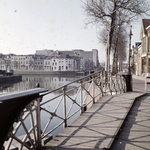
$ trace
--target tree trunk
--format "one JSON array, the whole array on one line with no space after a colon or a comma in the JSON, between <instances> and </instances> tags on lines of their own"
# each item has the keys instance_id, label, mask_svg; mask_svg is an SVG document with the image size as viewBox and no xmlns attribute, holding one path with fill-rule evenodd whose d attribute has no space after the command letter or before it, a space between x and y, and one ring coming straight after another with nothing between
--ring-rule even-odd
<instances>
[{"instance_id":1,"label":"tree trunk","mask_svg":"<svg viewBox=\"0 0 150 150\"><path fill-rule=\"evenodd\" d=\"M108 69L109 59L108 48L106 46L106 52L105 65L105 71L106 71L110 70Z\"/></svg>"},{"instance_id":2,"label":"tree trunk","mask_svg":"<svg viewBox=\"0 0 150 150\"><path fill-rule=\"evenodd\" d=\"M116 54L116 47L113 51L112 62L111 70L112 74L115 74L116 72L116 66L114 65L116 65L115 61L116 63L116 56L115 58Z\"/></svg>"},{"instance_id":3,"label":"tree trunk","mask_svg":"<svg viewBox=\"0 0 150 150\"><path fill-rule=\"evenodd\" d=\"M118 49L116 52L116 73L118 73Z\"/></svg>"},{"instance_id":4,"label":"tree trunk","mask_svg":"<svg viewBox=\"0 0 150 150\"><path fill-rule=\"evenodd\" d=\"M112 63L112 65L111 72L114 74L118 73L117 72L116 68L117 69L116 63L118 61L115 59L117 59L116 55L117 57L117 52L118 40L118 36L115 43L115 48L113 50Z\"/></svg>"},{"instance_id":5,"label":"tree trunk","mask_svg":"<svg viewBox=\"0 0 150 150\"><path fill-rule=\"evenodd\" d=\"M114 2L113 12L111 16L111 21L110 25L109 30L107 41L106 54L105 71L109 71L110 61L110 53L112 41L112 39L115 27L116 13L115 9L116 11L116 3Z\"/></svg>"},{"instance_id":6,"label":"tree trunk","mask_svg":"<svg viewBox=\"0 0 150 150\"><path fill-rule=\"evenodd\" d=\"M119 71L123 70L122 69L122 61L119 61Z\"/></svg>"}]
</instances>

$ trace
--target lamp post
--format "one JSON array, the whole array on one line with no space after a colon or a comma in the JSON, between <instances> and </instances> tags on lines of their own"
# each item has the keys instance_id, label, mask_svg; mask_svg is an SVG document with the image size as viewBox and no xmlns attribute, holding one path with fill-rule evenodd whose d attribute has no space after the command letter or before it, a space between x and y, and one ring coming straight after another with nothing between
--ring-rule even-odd
<instances>
[{"instance_id":1,"label":"lamp post","mask_svg":"<svg viewBox=\"0 0 150 150\"><path fill-rule=\"evenodd\" d=\"M128 74L123 75L125 76L126 84L127 93L128 92L132 91L132 77L131 72L130 68L131 70L130 65L131 51L131 36L133 35L132 32L132 26L130 26L130 30L129 39L129 53L128 57L129 55L128 60Z\"/></svg>"},{"instance_id":2,"label":"lamp post","mask_svg":"<svg viewBox=\"0 0 150 150\"><path fill-rule=\"evenodd\" d=\"M133 35L132 32L132 26L130 26L130 30L129 39L129 52L128 65L128 73L130 76L131 72L130 64L131 50L131 36Z\"/></svg>"}]
</instances>

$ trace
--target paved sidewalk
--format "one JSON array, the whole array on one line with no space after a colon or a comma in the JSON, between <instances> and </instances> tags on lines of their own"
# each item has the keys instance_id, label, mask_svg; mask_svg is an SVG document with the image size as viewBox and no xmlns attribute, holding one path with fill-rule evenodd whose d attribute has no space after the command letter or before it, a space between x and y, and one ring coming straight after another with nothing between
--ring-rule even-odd
<instances>
[{"instance_id":1,"label":"paved sidewalk","mask_svg":"<svg viewBox=\"0 0 150 150\"><path fill-rule=\"evenodd\" d=\"M109 149L110 148L124 121L126 117L136 98L141 96L144 93L136 92L128 92L130 93L121 94L110 96L104 96L83 114L78 118L70 125L66 128L58 135L52 140L46 144L46 147L44 147L40 150L92 150L96 150Z\"/></svg>"},{"instance_id":2,"label":"paved sidewalk","mask_svg":"<svg viewBox=\"0 0 150 150\"><path fill-rule=\"evenodd\" d=\"M112 146L112 150L150 150L150 94L146 94L148 95L144 96L136 101L135 102L124 124L122 129L119 134L117 140L116 139Z\"/></svg>"},{"instance_id":3,"label":"paved sidewalk","mask_svg":"<svg viewBox=\"0 0 150 150\"><path fill-rule=\"evenodd\" d=\"M141 80L145 81L145 77L138 76L134 75L132 75L133 79Z\"/></svg>"},{"instance_id":4,"label":"paved sidewalk","mask_svg":"<svg viewBox=\"0 0 150 150\"><path fill-rule=\"evenodd\" d=\"M132 75L133 89L133 91L144 92L145 92L145 78L133 75ZM149 90L150 88L150 86L148 85Z\"/></svg>"},{"instance_id":5,"label":"paved sidewalk","mask_svg":"<svg viewBox=\"0 0 150 150\"><path fill-rule=\"evenodd\" d=\"M108 149L112 146L113 150L142 150L142 148L146 150L150 149L149 144L149 123L150 125L149 118L149 112L146 112L145 109L149 111L150 104L149 101L145 101L142 106L142 101L137 97L139 97L145 94L145 83L144 78L136 77L138 76L133 76L133 91L135 92L130 92L123 94L108 96L103 97L89 109L76 120L68 127L66 128L58 135L46 145L47 146L40 149L43 150L97 150ZM124 134L122 131L122 137L121 141L119 140L115 140L126 118L130 124L126 124L124 125L130 128L124 130ZM134 103L139 102L141 103L141 107L139 107L139 104L134 108L132 114L135 116L127 117ZM146 145L142 147L140 144L145 144L142 138L147 139ZM128 144L128 138L134 140L132 144L130 144L132 141ZM131 128L136 126L139 122L139 128ZM137 116L137 120L133 118ZM138 143L138 141L142 141L141 143ZM125 141L124 138L127 138ZM150 98L149 96L146 98ZM141 129L143 129L141 133Z\"/></svg>"},{"instance_id":6,"label":"paved sidewalk","mask_svg":"<svg viewBox=\"0 0 150 150\"><path fill-rule=\"evenodd\" d=\"M146 93L148 94L144 96L136 101L135 102L130 112L125 121L123 126L118 135L118 137L113 144L111 148L113 149L111 150L150 150L150 93ZM133 79L133 91L144 92L145 92L145 78L133 75L132 77ZM148 91L150 91L150 87L148 84Z\"/></svg>"}]
</instances>

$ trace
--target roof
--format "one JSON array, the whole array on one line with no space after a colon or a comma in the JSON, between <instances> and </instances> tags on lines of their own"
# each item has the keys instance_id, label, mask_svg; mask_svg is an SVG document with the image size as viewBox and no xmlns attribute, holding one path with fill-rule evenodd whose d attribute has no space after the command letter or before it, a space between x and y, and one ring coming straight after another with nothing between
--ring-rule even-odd
<instances>
[{"instance_id":1,"label":"roof","mask_svg":"<svg viewBox=\"0 0 150 150\"><path fill-rule=\"evenodd\" d=\"M136 49L137 48L141 45L141 42L136 42L135 45Z\"/></svg>"},{"instance_id":2,"label":"roof","mask_svg":"<svg viewBox=\"0 0 150 150\"><path fill-rule=\"evenodd\" d=\"M142 19L144 32L146 35L146 29L150 24L150 19Z\"/></svg>"},{"instance_id":3,"label":"roof","mask_svg":"<svg viewBox=\"0 0 150 150\"><path fill-rule=\"evenodd\" d=\"M34 55L34 59L37 60L40 58L40 59L44 59L46 57L43 55Z\"/></svg>"},{"instance_id":4,"label":"roof","mask_svg":"<svg viewBox=\"0 0 150 150\"><path fill-rule=\"evenodd\" d=\"M140 36L140 40L142 40L142 38L146 36L147 32L147 27L149 27L150 25L150 19L142 19L141 27Z\"/></svg>"},{"instance_id":5,"label":"roof","mask_svg":"<svg viewBox=\"0 0 150 150\"><path fill-rule=\"evenodd\" d=\"M61 53L63 54L60 54L59 58L60 58L63 59L61 58L73 59L69 54Z\"/></svg>"},{"instance_id":6,"label":"roof","mask_svg":"<svg viewBox=\"0 0 150 150\"><path fill-rule=\"evenodd\" d=\"M47 60L51 60L52 58L52 56L46 56L45 59Z\"/></svg>"}]
</instances>

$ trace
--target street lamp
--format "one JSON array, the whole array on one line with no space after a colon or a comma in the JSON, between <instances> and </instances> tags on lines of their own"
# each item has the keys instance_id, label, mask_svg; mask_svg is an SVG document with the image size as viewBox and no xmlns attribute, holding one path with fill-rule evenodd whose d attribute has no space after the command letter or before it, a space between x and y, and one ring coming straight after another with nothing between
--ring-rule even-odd
<instances>
[{"instance_id":1,"label":"street lamp","mask_svg":"<svg viewBox=\"0 0 150 150\"><path fill-rule=\"evenodd\" d=\"M126 81L126 84L127 92L132 91L132 80L131 69L130 71L131 67L130 69L130 64L131 50L132 52L131 47L131 36L133 35L132 32L132 26L130 26L130 30L129 39L129 56L128 60L129 58L128 62L129 60L128 65L128 74L124 75L127 77L125 77Z\"/></svg>"},{"instance_id":2,"label":"street lamp","mask_svg":"<svg viewBox=\"0 0 150 150\"><path fill-rule=\"evenodd\" d=\"M130 26L130 30L129 39L129 52L128 65L128 73L130 76L131 72L130 64L131 50L131 36L133 35L132 32L132 26Z\"/></svg>"}]
</instances>

